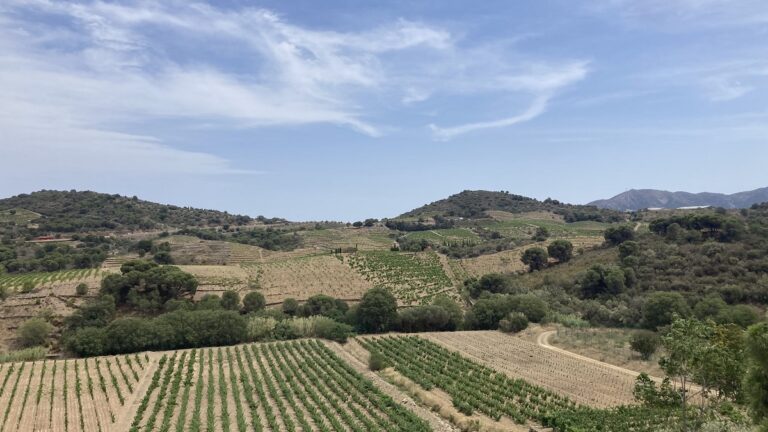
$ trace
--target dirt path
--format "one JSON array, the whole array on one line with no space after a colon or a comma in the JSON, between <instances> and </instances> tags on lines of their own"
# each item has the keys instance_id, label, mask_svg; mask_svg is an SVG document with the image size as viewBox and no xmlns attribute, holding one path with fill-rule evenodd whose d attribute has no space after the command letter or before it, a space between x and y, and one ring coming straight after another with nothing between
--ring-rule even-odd
<instances>
[{"instance_id":1,"label":"dirt path","mask_svg":"<svg viewBox=\"0 0 768 432\"><path fill-rule=\"evenodd\" d=\"M551 330L549 331L544 331L537 336L536 343L540 346L571 357L603 367L609 368L628 375L635 377L639 375L639 372L620 367L571 352L554 346L549 343L550 337L558 332L555 330ZM659 377L650 377L658 382L662 381Z\"/></svg>"},{"instance_id":2,"label":"dirt path","mask_svg":"<svg viewBox=\"0 0 768 432\"><path fill-rule=\"evenodd\" d=\"M393 385L386 381L377 374L369 370L362 357L368 355L366 350L355 341L353 339L343 346L334 342L323 341L330 349L354 369L375 384L379 390L404 406L429 423L432 429L437 432L456 432L458 429L432 411L429 410L416 403L412 398Z\"/></svg>"}]
</instances>

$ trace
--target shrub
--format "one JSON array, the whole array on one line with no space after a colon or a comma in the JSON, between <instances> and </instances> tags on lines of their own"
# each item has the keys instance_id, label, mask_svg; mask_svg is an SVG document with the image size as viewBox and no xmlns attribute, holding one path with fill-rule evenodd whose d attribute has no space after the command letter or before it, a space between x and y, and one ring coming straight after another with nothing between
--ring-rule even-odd
<instances>
[{"instance_id":1,"label":"shrub","mask_svg":"<svg viewBox=\"0 0 768 432\"><path fill-rule=\"evenodd\" d=\"M400 330L404 332L446 331L451 329L453 325L451 316L445 308L435 305L423 305L401 310L398 318Z\"/></svg>"},{"instance_id":2,"label":"shrub","mask_svg":"<svg viewBox=\"0 0 768 432\"><path fill-rule=\"evenodd\" d=\"M253 341L263 341L271 339L273 336L273 331L278 322L277 320L271 317L261 317L256 316L248 318L247 328L248 340Z\"/></svg>"},{"instance_id":3,"label":"shrub","mask_svg":"<svg viewBox=\"0 0 768 432\"><path fill-rule=\"evenodd\" d=\"M394 327L398 319L396 298L386 289L381 287L368 290L364 295L358 307L357 316L357 324L361 331L371 333L384 332L388 331Z\"/></svg>"},{"instance_id":4,"label":"shrub","mask_svg":"<svg viewBox=\"0 0 768 432\"><path fill-rule=\"evenodd\" d=\"M35 361L44 359L48 354L48 348L37 346L35 347L12 351L5 353L0 353L0 363L13 362Z\"/></svg>"},{"instance_id":5,"label":"shrub","mask_svg":"<svg viewBox=\"0 0 768 432\"><path fill-rule=\"evenodd\" d=\"M570 261L573 255L573 247L572 243L566 240L556 240L547 246L548 255L556 259L561 263L565 262Z\"/></svg>"},{"instance_id":6,"label":"shrub","mask_svg":"<svg viewBox=\"0 0 768 432\"><path fill-rule=\"evenodd\" d=\"M539 247L526 249L521 258L521 261L525 264L529 266L530 271L540 270L547 266L548 254L547 250Z\"/></svg>"},{"instance_id":7,"label":"shrub","mask_svg":"<svg viewBox=\"0 0 768 432\"><path fill-rule=\"evenodd\" d=\"M369 358L368 366L371 371L379 371L385 369L390 366L385 358L377 351L372 351Z\"/></svg>"},{"instance_id":8,"label":"shrub","mask_svg":"<svg viewBox=\"0 0 768 432\"><path fill-rule=\"evenodd\" d=\"M634 238L634 232L632 227L626 225L622 225L617 227L610 227L604 231L604 237L607 242L612 245L618 245L626 241L633 240Z\"/></svg>"},{"instance_id":9,"label":"shrub","mask_svg":"<svg viewBox=\"0 0 768 432\"><path fill-rule=\"evenodd\" d=\"M224 309L236 311L240 309L240 297L238 293L234 291L228 290L223 293L221 300L221 305Z\"/></svg>"},{"instance_id":10,"label":"shrub","mask_svg":"<svg viewBox=\"0 0 768 432\"><path fill-rule=\"evenodd\" d=\"M18 341L21 346L26 348L36 346L42 346L46 344L49 335L52 330L52 326L44 320L39 318L33 318L24 322L18 329Z\"/></svg>"},{"instance_id":11,"label":"shrub","mask_svg":"<svg viewBox=\"0 0 768 432\"><path fill-rule=\"evenodd\" d=\"M246 313L250 313L259 311L265 308L266 302L265 298L262 293L253 291L246 294L243 299L243 311Z\"/></svg>"},{"instance_id":12,"label":"shrub","mask_svg":"<svg viewBox=\"0 0 768 432\"><path fill-rule=\"evenodd\" d=\"M690 316L690 308L681 294L674 292L654 292L649 294L643 307L643 323L646 328L653 330L671 323L675 314L684 317Z\"/></svg>"},{"instance_id":13,"label":"shrub","mask_svg":"<svg viewBox=\"0 0 768 432\"><path fill-rule=\"evenodd\" d=\"M67 350L80 356L96 356L106 354L107 341L106 328L86 327L77 330L65 339L65 345Z\"/></svg>"},{"instance_id":14,"label":"shrub","mask_svg":"<svg viewBox=\"0 0 768 432\"><path fill-rule=\"evenodd\" d=\"M630 346L633 351L638 352L643 360L649 360L656 351L660 342L658 335L654 332L641 330L633 333L630 339Z\"/></svg>"},{"instance_id":15,"label":"shrub","mask_svg":"<svg viewBox=\"0 0 768 432\"><path fill-rule=\"evenodd\" d=\"M33 291L35 287L35 283L31 281L25 281L22 286L21 291L23 293L29 293Z\"/></svg>"},{"instance_id":16,"label":"shrub","mask_svg":"<svg viewBox=\"0 0 768 432\"><path fill-rule=\"evenodd\" d=\"M292 316L296 315L299 308L299 304L297 300L293 298L287 298L283 301L281 309L283 313Z\"/></svg>"},{"instance_id":17,"label":"shrub","mask_svg":"<svg viewBox=\"0 0 768 432\"><path fill-rule=\"evenodd\" d=\"M80 296L84 296L88 294L88 289L89 291L88 285L84 283L81 283L76 286L75 292L76 290L76 295Z\"/></svg>"},{"instance_id":18,"label":"shrub","mask_svg":"<svg viewBox=\"0 0 768 432\"><path fill-rule=\"evenodd\" d=\"M506 333L516 333L526 329L529 323L527 318L524 313L518 312L512 312L499 322L499 329Z\"/></svg>"}]
</instances>

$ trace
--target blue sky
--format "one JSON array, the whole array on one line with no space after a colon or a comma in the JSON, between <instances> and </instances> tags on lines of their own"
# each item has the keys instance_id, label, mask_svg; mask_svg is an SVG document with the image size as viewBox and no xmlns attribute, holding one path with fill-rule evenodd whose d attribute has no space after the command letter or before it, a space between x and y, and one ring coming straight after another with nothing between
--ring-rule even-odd
<instances>
[{"instance_id":1,"label":"blue sky","mask_svg":"<svg viewBox=\"0 0 768 432\"><path fill-rule=\"evenodd\" d=\"M154 201L303 220L354 220L366 217L389 217L464 189L507 190L524 195L580 203L611 196L631 188L732 192L768 186L768 4L764 0L440 1L219 1L207 3L182 1L74 2L43 0L4 0L0 7L0 197L42 189L84 189L138 196Z\"/></svg>"}]
</instances>

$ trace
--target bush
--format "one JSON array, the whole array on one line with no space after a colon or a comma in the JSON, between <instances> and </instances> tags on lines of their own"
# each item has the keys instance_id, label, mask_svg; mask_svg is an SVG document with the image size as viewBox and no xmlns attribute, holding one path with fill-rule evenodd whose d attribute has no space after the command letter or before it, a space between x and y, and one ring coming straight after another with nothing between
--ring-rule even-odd
<instances>
[{"instance_id":1,"label":"bush","mask_svg":"<svg viewBox=\"0 0 768 432\"><path fill-rule=\"evenodd\" d=\"M288 315L293 316L297 314L299 308L299 304L297 300L293 298L286 298L283 302L281 308L283 313Z\"/></svg>"},{"instance_id":2,"label":"bush","mask_svg":"<svg viewBox=\"0 0 768 432\"><path fill-rule=\"evenodd\" d=\"M566 240L556 240L548 245L547 249L548 255L556 259L561 263L570 261L573 255L573 247L572 243Z\"/></svg>"},{"instance_id":3,"label":"bush","mask_svg":"<svg viewBox=\"0 0 768 432\"><path fill-rule=\"evenodd\" d=\"M39 318L33 318L24 322L18 329L18 341L19 345L25 348L36 346L41 346L45 345L52 329L52 326L44 320Z\"/></svg>"},{"instance_id":4,"label":"bush","mask_svg":"<svg viewBox=\"0 0 768 432\"><path fill-rule=\"evenodd\" d=\"M672 323L673 317L676 314L682 317L687 317L691 315L690 308L681 294L674 292L654 292L649 294L643 307L643 325L647 328L653 330Z\"/></svg>"},{"instance_id":5,"label":"bush","mask_svg":"<svg viewBox=\"0 0 768 432\"><path fill-rule=\"evenodd\" d=\"M452 318L448 310L440 306L434 305L423 305L405 309L399 312L398 322L400 330L404 332L449 331L456 325L452 322Z\"/></svg>"},{"instance_id":6,"label":"bush","mask_svg":"<svg viewBox=\"0 0 768 432\"><path fill-rule=\"evenodd\" d=\"M65 346L67 350L80 356L98 356L106 353L107 339L106 331L104 328L86 327L77 330L65 339Z\"/></svg>"},{"instance_id":7,"label":"bush","mask_svg":"<svg viewBox=\"0 0 768 432\"><path fill-rule=\"evenodd\" d=\"M660 342L658 335L654 332L641 330L633 333L630 339L630 346L632 350L640 354L643 360L649 360L656 351Z\"/></svg>"},{"instance_id":8,"label":"bush","mask_svg":"<svg viewBox=\"0 0 768 432\"><path fill-rule=\"evenodd\" d=\"M524 313L518 312L512 312L499 322L499 329L506 333L516 333L526 329L529 323L527 318Z\"/></svg>"},{"instance_id":9,"label":"bush","mask_svg":"<svg viewBox=\"0 0 768 432\"><path fill-rule=\"evenodd\" d=\"M398 317L396 299L387 289L378 287L368 290L364 295L358 307L357 316L357 324L361 331L371 333L385 332L390 330L396 325Z\"/></svg>"},{"instance_id":10,"label":"bush","mask_svg":"<svg viewBox=\"0 0 768 432\"><path fill-rule=\"evenodd\" d=\"M607 242L612 245L618 245L626 241L633 240L634 238L634 232L632 227L626 225L622 225L617 227L610 227L604 231L604 237Z\"/></svg>"},{"instance_id":11,"label":"bush","mask_svg":"<svg viewBox=\"0 0 768 432\"><path fill-rule=\"evenodd\" d=\"M259 311L263 309L266 305L266 301L264 295L259 292L253 291L246 294L243 299L243 311L246 313L251 313Z\"/></svg>"},{"instance_id":12,"label":"bush","mask_svg":"<svg viewBox=\"0 0 768 432\"><path fill-rule=\"evenodd\" d=\"M368 366L371 371L379 371L385 369L390 366L385 358L377 351L372 351L369 358Z\"/></svg>"},{"instance_id":13,"label":"bush","mask_svg":"<svg viewBox=\"0 0 768 432\"><path fill-rule=\"evenodd\" d=\"M248 319L247 327L248 341L264 341L272 339L274 329L278 322L277 320L271 317L261 317L255 316Z\"/></svg>"},{"instance_id":14,"label":"bush","mask_svg":"<svg viewBox=\"0 0 768 432\"><path fill-rule=\"evenodd\" d=\"M13 362L21 362L43 360L48 354L48 348L37 346L35 347L27 348L20 350L11 351L6 353L0 353L0 363Z\"/></svg>"},{"instance_id":15,"label":"bush","mask_svg":"<svg viewBox=\"0 0 768 432\"><path fill-rule=\"evenodd\" d=\"M526 249L522 256L521 260L524 264L529 266L530 271L540 270L546 267L548 259L548 254L547 250L539 247Z\"/></svg>"},{"instance_id":16,"label":"bush","mask_svg":"<svg viewBox=\"0 0 768 432\"><path fill-rule=\"evenodd\" d=\"M29 293L33 291L35 287L35 283L31 281L25 281L22 286L21 290L21 293Z\"/></svg>"},{"instance_id":17,"label":"bush","mask_svg":"<svg viewBox=\"0 0 768 432\"><path fill-rule=\"evenodd\" d=\"M88 289L89 291L88 285L84 283L81 283L76 286L75 292L76 290L76 295L80 296L84 296L88 294Z\"/></svg>"},{"instance_id":18,"label":"bush","mask_svg":"<svg viewBox=\"0 0 768 432\"><path fill-rule=\"evenodd\" d=\"M238 293L234 291L229 290L222 293L221 304L222 308L234 311L238 311L240 307L240 297Z\"/></svg>"}]
</instances>

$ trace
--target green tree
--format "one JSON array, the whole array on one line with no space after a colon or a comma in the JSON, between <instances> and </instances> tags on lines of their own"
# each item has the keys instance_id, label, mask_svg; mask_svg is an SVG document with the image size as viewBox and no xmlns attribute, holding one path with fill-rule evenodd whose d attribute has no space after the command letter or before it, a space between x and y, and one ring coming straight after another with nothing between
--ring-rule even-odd
<instances>
[{"instance_id":1,"label":"green tree","mask_svg":"<svg viewBox=\"0 0 768 432\"><path fill-rule=\"evenodd\" d=\"M529 322L525 314L518 312L513 312L509 314L499 322L499 329L504 332L509 333L517 333L524 330L528 327Z\"/></svg>"},{"instance_id":2,"label":"green tree","mask_svg":"<svg viewBox=\"0 0 768 432\"><path fill-rule=\"evenodd\" d=\"M395 298L386 288L377 287L367 291L364 295L358 307L357 314L357 325L360 330L367 333L377 333L389 331L394 327L398 319L397 308L397 303Z\"/></svg>"},{"instance_id":3,"label":"green tree","mask_svg":"<svg viewBox=\"0 0 768 432\"><path fill-rule=\"evenodd\" d=\"M243 311L246 313L250 313L259 311L263 309L266 305L266 300L263 294L259 292L255 291L251 291L244 296L243 301Z\"/></svg>"},{"instance_id":4,"label":"green tree","mask_svg":"<svg viewBox=\"0 0 768 432\"><path fill-rule=\"evenodd\" d=\"M546 227L540 226L535 231L532 237L533 240L538 241L543 241L549 238L550 233Z\"/></svg>"},{"instance_id":5,"label":"green tree","mask_svg":"<svg viewBox=\"0 0 768 432\"><path fill-rule=\"evenodd\" d=\"M626 241L634 239L634 233L633 228L627 225L622 225L617 227L610 227L606 229L604 233L604 237L607 242L612 245L618 245Z\"/></svg>"},{"instance_id":6,"label":"green tree","mask_svg":"<svg viewBox=\"0 0 768 432\"><path fill-rule=\"evenodd\" d=\"M548 254L546 250L542 248L538 247L526 249L521 258L521 261L525 264L529 266L530 271L540 270L546 267L548 259Z\"/></svg>"},{"instance_id":7,"label":"green tree","mask_svg":"<svg viewBox=\"0 0 768 432\"><path fill-rule=\"evenodd\" d=\"M570 261L573 255L573 246L571 242L566 240L555 240L547 246L548 255L558 260L558 262L562 263Z\"/></svg>"},{"instance_id":8,"label":"green tree","mask_svg":"<svg viewBox=\"0 0 768 432\"><path fill-rule=\"evenodd\" d=\"M81 283L77 285L75 290L77 295L80 296L84 296L88 294L88 285L84 283Z\"/></svg>"},{"instance_id":9,"label":"green tree","mask_svg":"<svg viewBox=\"0 0 768 432\"><path fill-rule=\"evenodd\" d=\"M630 339L630 346L632 350L640 354L643 360L649 360L656 351L660 342L658 335L654 332L641 330L633 333Z\"/></svg>"},{"instance_id":10,"label":"green tree","mask_svg":"<svg viewBox=\"0 0 768 432\"><path fill-rule=\"evenodd\" d=\"M691 314L689 306L681 294L674 292L653 292L647 296L643 306L643 325L647 328L653 330L672 323L674 316L687 317Z\"/></svg>"},{"instance_id":11,"label":"green tree","mask_svg":"<svg viewBox=\"0 0 768 432\"><path fill-rule=\"evenodd\" d=\"M236 311L240 309L240 297L238 293L231 290L227 290L222 294L221 305L224 309Z\"/></svg>"},{"instance_id":12,"label":"green tree","mask_svg":"<svg viewBox=\"0 0 768 432\"><path fill-rule=\"evenodd\" d=\"M299 307L299 303L296 299L292 298L286 298L283 302L281 308L283 312L287 315L291 316L295 316L297 314Z\"/></svg>"},{"instance_id":13,"label":"green tree","mask_svg":"<svg viewBox=\"0 0 768 432\"><path fill-rule=\"evenodd\" d=\"M746 351L748 362L747 372L743 382L745 395L747 400L751 415L755 423L761 425L760 432L768 431L768 323L762 322L752 326L747 330L746 341Z\"/></svg>"},{"instance_id":14,"label":"green tree","mask_svg":"<svg viewBox=\"0 0 768 432\"><path fill-rule=\"evenodd\" d=\"M593 298L606 295L610 296L614 296L625 291L627 278L625 270L617 266L605 266L598 264L593 266L582 275L579 280L580 289L582 297L587 298Z\"/></svg>"},{"instance_id":15,"label":"green tree","mask_svg":"<svg viewBox=\"0 0 768 432\"><path fill-rule=\"evenodd\" d=\"M49 323L42 319L38 318L32 318L21 324L18 329L18 343L23 347L44 346L53 328Z\"/></svg>"}]
</instances>

